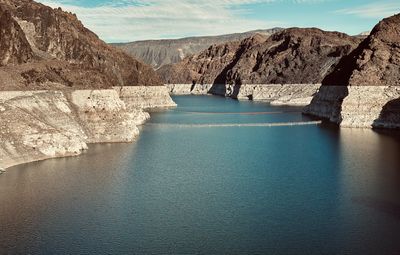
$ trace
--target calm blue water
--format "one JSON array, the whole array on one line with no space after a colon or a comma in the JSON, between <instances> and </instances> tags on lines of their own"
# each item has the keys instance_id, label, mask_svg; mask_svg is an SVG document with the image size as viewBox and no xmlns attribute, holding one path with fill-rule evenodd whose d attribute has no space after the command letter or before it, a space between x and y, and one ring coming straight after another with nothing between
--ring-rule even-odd
<instances>
[{"instance_id":1,"label":"calm blue water","mask_svg":"<svg viewBox=\"0 0 400 255\"><path fill-rule=\"evenodd\" d=\"M153 114L149 125L143 127L139 140L134 144L92 145L90 151L81 157L49 160L15 167L0 176L0 254L400 254L400 139L395 133L380 134L370 130L340 129L331 126L190 128L167 126L161 124L257 123L299 121L310 120L301 115L298 108L274 107L262 103L242 102L217 97L188 96L174 98L179 108Z\"/></svg>"}]
</instances>

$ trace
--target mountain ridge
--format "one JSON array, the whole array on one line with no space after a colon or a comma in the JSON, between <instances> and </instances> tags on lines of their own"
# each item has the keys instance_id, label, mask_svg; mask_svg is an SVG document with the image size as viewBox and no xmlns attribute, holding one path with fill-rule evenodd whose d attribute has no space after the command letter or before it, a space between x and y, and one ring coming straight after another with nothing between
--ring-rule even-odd
<instances>
[{"instance_id":1,"label":"mountain ridge","mask_svg":"<svg viewBox=\"0 0 400 255\"><path fill-rule=\"evenodd\" d=\"M17 89L21 90L32 89L47 89L64 87L87 88L109 88L113 86L152 85L161 85L161 82L152 68L129 56L125 53L105 43L94 33L85 27L74 14L64 11L60 8L55 9L30 0L0 0L0 33L2 37L0 44L0 85L1 90ZM11 64L14 68L7 68Z\"/></svg>"},{"instance_id":2,"label":"mountain ridge","mask_svg":"<svg viewBox=\"0 0 400 255\"><path fill-rule=\"evenodd\" d=\"M325 75L330 72L343 56L348 54L357 47L362 39L337 32L329 32L314 28L289 28L270 36L266 36L258 34L240 41L235 41L212 46L199 54L188 57L179 63L162 67L157 71L165 83L185 83L218 84L270 84L321 83Z\"/></svg>"},{"instance_id":3,"label":"mountain ridge","mask_svg":"<svg viewBox=\"0 0 400 255\"><path fill-rule=\"evenodd\" d=\"M242 40L255 34L264 34L268 36L276 32L283 30L283 28L277 28L253 30L246 32L212 36L197 36L174 39L144 40L126 43L112 43L112 45L123 50L130 55L135 57L150 65L155 69L157 69L167 64L176 63L182 60L183 58L193 54L196 54L215 44L220 44L225 42Z\"/></svg>"}]
</instances>

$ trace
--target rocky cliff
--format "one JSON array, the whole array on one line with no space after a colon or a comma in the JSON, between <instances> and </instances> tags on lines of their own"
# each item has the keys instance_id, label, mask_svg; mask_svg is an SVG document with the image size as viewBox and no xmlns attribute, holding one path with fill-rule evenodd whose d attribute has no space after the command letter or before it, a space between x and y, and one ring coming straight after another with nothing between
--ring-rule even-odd
<instances>
[{"instance_id":1,"label":"rocky cliff","mask_svg":"<svg viewBox=\"0 0 400 255\"><path fill-rule=\"evenodd\" d=\"M121 51L114 48L101 41L94 33L84 27L74 14L65 12L60 9L54 9L30 0L0 0L0 34L2 39L0 43L0 77L0 90L20 89L46 89L58 87L93 88L110 88L114 86L151 85L160 85L161 83L158 77L150 67L134 59Z\"/></svg>"},{"instance_id":2,"label":"rocky cliff","mask_svg":"<svg viewBox=\"0 0 400 255\"><path fill-rule=\"evenodd\" d=\"M167 91L152 68L134 59L121 51L106 44L93 33L84 27L74 14L64 12L60 9L53 9L30 0L0 0L0 163L0 173L6 168L17 164L55 157L78 155L88 148L86 144L93 143L116 142L129 142L134 140L139 132L137 127L149 118L149 114L143 111L144 108L175 106Z\"/></svg>"},{"instance_id":3,"label":"rocky cliff","mask_svg":"<svg viewBox=\"0 0 400 255\"><path fill-rule=\"evenodd\" d=\"M137 127L150 117L148 113L144 112L140 107L131 103L146 104L146 108L175 106L164 86L137 86L135 87L120 87L116 89L90 90L75 90L7 91L0 92L0 150L0 169L23 163L50 158L79 155L88 148L86 144L93 143L118 142L129 142L134 140L140 132ZM139 97L143 100L135 100Z\"/></svg>"},{"instance_id":4,"label":"rocky cliff","mask_svg":"<svg viewBox=\"0 0 400 255\"><path fill-rule=\"evenodd\" d=\"M342 59L333 72L327 75L319 92L312 101L311 105L305 109L305 113L327 118L334 122L346 127L375 127L400 128L400 105L399 101L400 95L400 15L396 15L383 20L375 27L367 38L352 52L347 56Z\"/></svg>"},{"instance_id":5,"label":"rocky cliff","mask_svg":"<svg viewBox=\"0 0 400 255\"><path fill-rule=\"evenodd\" d=\"M215 44L220 44L233 41L239 41L256 34L261 34L268 36L283 29L280 28L272 28L274 29L258 30L241 33L231 34L216 36L192 37L188 38L165 40L151 40L126 43L112 44L121 49L130 55L141 60L156 69L168 64L174 64L191 55L200 53L202 51Z\"/></svg>"},{"instance_id":6,"label":"rocky cliff","mask_svg":"<svg viewBox=\"0 0 400 255\"><path fill-rule=\"evenodd\" d=\"M159 69L158 72L165 83L187 83L222 84L233 84L237 85L246 84L317 84L322 82L323 78L333 70L342 57L350 53L360 42L359 38L336 32L327 32L313 28L308 29L292 28L274 34L268 38L262 35L256 35L239 42L234 42L213 46L199 54L185 59L181 62L174 65L169 65Z\"/></svg>"}]
</instances>

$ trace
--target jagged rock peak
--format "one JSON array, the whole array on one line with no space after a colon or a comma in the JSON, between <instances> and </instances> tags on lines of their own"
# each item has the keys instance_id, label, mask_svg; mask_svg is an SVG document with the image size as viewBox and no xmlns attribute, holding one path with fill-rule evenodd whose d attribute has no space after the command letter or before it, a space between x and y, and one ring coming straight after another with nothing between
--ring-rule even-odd
<instances>
[{"instance_id":1,"label":"jagged rock peak","mask_svg":"<svg viewBox=\"0 0 400 255\"><path fill-rule=\"evenodd\" d=\"M367 38L348 56L342 59L334 71L324 79L323 85L360 86L400 86L400 13L391 17L384 19L376 25Z\"/></svg>"}]
</instances>

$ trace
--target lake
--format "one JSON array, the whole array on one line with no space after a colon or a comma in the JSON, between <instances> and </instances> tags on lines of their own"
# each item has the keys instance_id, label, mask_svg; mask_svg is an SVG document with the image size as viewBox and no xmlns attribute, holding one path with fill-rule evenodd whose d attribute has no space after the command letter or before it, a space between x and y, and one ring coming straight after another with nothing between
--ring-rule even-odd
<instances>
[{"instance_id":1,"label":"lake","mask_svg":"<svg viewBox=\"0 0 400 255\"><path fill-rule=\"evenodd\" d=\"M178 108L152 113L152 119L141 128L141 135L135 143L92 145L87 153L79 157L47 160L13 167L0 177L0 254L361 254L400 254L400 136L394 132L381 132L359 129L340 129L330 124L299 126L223 126L229 124L278 123L312 121L296 107L274 107L269 104L207 96L174 96Z\"/></svg>"}]
</instances>

